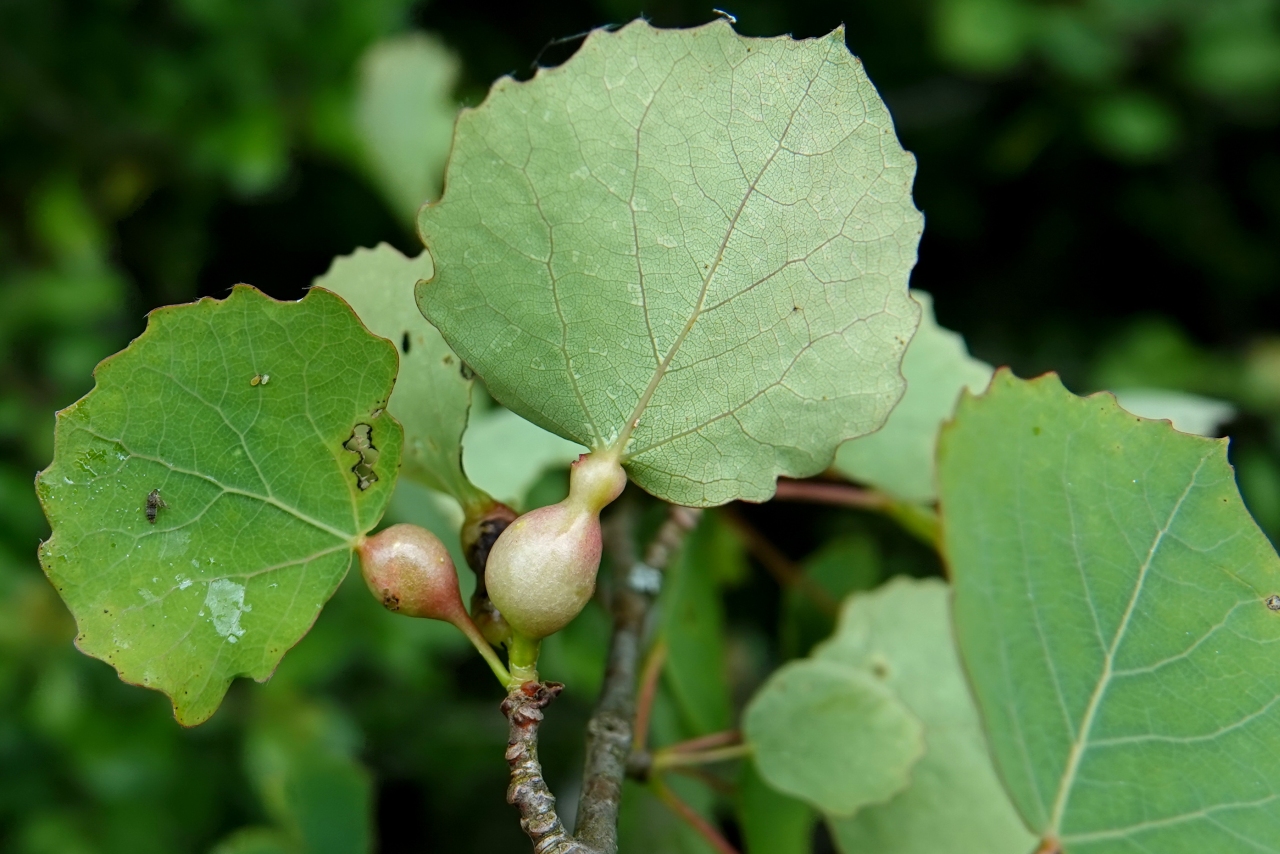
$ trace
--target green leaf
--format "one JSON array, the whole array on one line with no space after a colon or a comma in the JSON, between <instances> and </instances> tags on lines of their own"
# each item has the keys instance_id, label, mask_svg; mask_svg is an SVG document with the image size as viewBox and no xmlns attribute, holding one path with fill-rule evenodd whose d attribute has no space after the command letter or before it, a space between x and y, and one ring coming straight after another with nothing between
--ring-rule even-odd
<instances>
[{"instance_id":1,"label":"green leaf","mask_svg":"<svg viewBox=\"0 0 1280 854\"><path fill-rule=\"evenodd\" d=\"M992 373L990 366L970 356L960 335L937 325L930 295L918 290L911 292L923 308L920 326L908 347L902 363L902 371L907 383L907 391L882 428L873 434L847 442L840 447L835 458L835 468L852 479L875 487L901 500L924 503L936 500L935 473L935 452L938 432L944 420L951 416L961 392L966 388L976 392L986 387Z\"/></svg>"},{"instance_id":2,"label":"green leaf","mask_svg":"<svg viewBox=\"0 0 1280 854\"><path fill-rule=\"evenodd\" d=\"M1268 609L1269 596L1280 592L1280 561L1245 509L1234 483L1225 441L1191 436L1122 411L1109 393L1076 398L1052 374L1026 383L1001 370L983 397L966 397L940 439L939 477L946 552L955 583L955 631L1001 775L1027 825L1071 854L1153 851L1172 854L1271 849L1280 833L1280 768L1270 757L1280 749L1280 612Z\"/></svg>"},{"instance_id":3,"label":"green leaf","mask_svg":"<svg viewBox=\"0 0 1280 854\"><path fill-rule=\"evenodd\" d=\"M348 569L353 544L376 524L393 489L402 443L401 428L384 412L398 366L393 346L369 334L341 298L317 289L300 302L279 303L246 286L237 286L228 297L154 311L145 332L124 351L98 366L94 391L58 415L54 461L37 479L37 489L54 534L40 549L41 564L77 619L79 649L114 665L124 680L168 693L180 723L194 725L211 716L235 675L267 679L285 651L303 636Z\"/></svg>"},{"instance_id":4,"label":"green leaf","mask_svg":"<svg viewBox=\"0 0 1280 854\"><path fill-rule=\"evenodd\" d=\"M743 718L744 735L753 748L756 765L762 777L777 790L801 798L829 814L848 816L869 805L884 802L909 786L911 768L925 752L921 723L890 689L865 671L828 660L809 659L788 663L773 674L749 704Z\"/></svg>"},{"instance_id":5,"label":"green leaf","mask_svg":"<svg viewBox=\"0 0 1280 854\"><path fill-rule=\"evenodd\" d=\"M245 745L247 769L269 813L301 854L368 854L372 846L373 788L369 773L354 756L358 743L358 730L341 713L295 696L276 697L265 713L260 711Z\"/></svg>"},{"instance_id":6,"label":"green leaf","mask_svg":"<svg viewBox=\"0 0 1280 854\"><path fill-rule=\"evenodd\" d=\"M732 708L726 664L724 608L717 583L718 565L740 559L743 548L739 542L736 552L723 548L723 524L714 514L705 514L687 539L677 558L668 569L660 601L662 636L668 646L664 677L692 735L702 735L728 729L732 722Z\"/></svg>"},{"instance_id":7,"label":"green leaf","mask_svg":"<svg viewBox=\"0 0 1280 854\"><path fill-rule=\"evenodd\" d=\"M241 829L222 841L213 849L212 854L299 854L297 847L285 834L277 830L269 828L252 827Z\"/></svg>"},{"instance_id":8,"label":"green leaf","mask_svg":"<svg viewBox=\"0 0 1280 854\"><path fill-rule=\"evenodd\" d=\"M403 473L427 486L450 495L466 506L486 503L489 497L469 481L462 467L462 436L467 427L474 377L416 308L412 289L417 280L430 278L434 269L428 252L411 259L384 242L373 249L358 248L352 255L335 258L328 272L315 280L314 285L337 293L352 307L369 330L395 344L402 364L388 408L405 432Z\"/></svg>"},{"instance_id":9,"label":"green leaf","mask_svg":"<svg viewBox=\"0 0 1280 854\"><path fill-rule=\"evenodd\" d=\"M817 552L805 560L803 570L809 582L804 591L794 584L783 590L778 634L781 652L787 657L806 656L813 646L830 635L835 625L836 615L832 606L844 600L852 591L873 588L882 576L882 561L875 540L865 535L845 535L830 540ZM807 591L823 591L829 602L815 603L813 593Z\"/></svg>"},{"instance_id":10,"label":"green leaf","mask_svg":"<svg viewBox=\"0 0 1280 854\"><path fill-rule=\"evenodd\" d=\"M410 221L424 203L438 199L458 108L451 95L460 69L457 58L435 38L419 32L393 37L373 45L362 59L356 107L356 125L373 178L397 214Z\"/></svg>"},{"instance_id":11,"label":"green leaf","mask_svg":"<svg viewBox=\"0 0 1280 854\"><path fill-rule=\"evenodd\" d=\"M738 782L737 803L737 818L746 847L746 854L809 854L812 850L811 840L814 821L814 811L805 803L782 794L771 788L762 780L753 762L743 762Z\"/></svg>"},{"instance_id":12,"label":"green leaf","mask_svg":"<svg viewBox=\"0 0 1280 854\"><path fill-rule=\"evenodd\" d=\"M586 449L545 430L506 409L495 408L491 411L473 417L463 438L463 462L471 480L502 501L514 507L522 507L529 492L540 476L552 468L566 468Z\"/></svg>"},{"instance_id":13,"label":"green leaf","mask_svg":"<svg viewBox=\"0 0 1280 854\"><path fill-rule=\"evenodd\" d=\"M846 600L836 634L815 653L819 659L835 661L878 675L922 721L927 751L911 772L911 787L886 803L865 808L851 818L830 819L832 834L843 854L937 854L940 828L945 830L947 854L1029 854L1036 842L1022 823L996 775L974 702L962 671L951 630L947 585L939 580L910 580L900 577L873 592L854 596Z\"/></svg>"},{"instance_id":14,"label":"green leaf","mask_svg":"<svg viewBox=\"0 0 1280 854\"><path fill-rule=\"evenodd\" d=\"M905 292L923 222L909 195L916 163L897 143L888 111L844 42L843 30L812 40L742 38L723 20L692 30L657 30L640 20L616 32L595 31L571 60L524 83L502 78L482 105L459 117L443 200L420 213L419 229L436 262L436 277L417 288L421 309L505 406L547 429L594 449L620 451L633 480L661 499L705 507L739 498L767 500L778 475L807 476L827 468L839 442L878 429L902 393L899 364L920 312Z\"/></svg>"}]
</instances>

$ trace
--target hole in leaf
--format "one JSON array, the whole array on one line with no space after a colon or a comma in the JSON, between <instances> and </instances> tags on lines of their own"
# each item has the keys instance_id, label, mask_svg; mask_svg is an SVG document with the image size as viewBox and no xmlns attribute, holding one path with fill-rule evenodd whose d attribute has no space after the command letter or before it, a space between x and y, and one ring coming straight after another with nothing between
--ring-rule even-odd
<instances>
[{"instance_id":1,"label":"hole in leaf","mask_svg":"<svg viewBox=\"0 0 1280 854\"><path fill-rule=\"evenodd\" d=\"M406 355L410 352L410 346L411 344L409 332L405 331L402 336L401 347L402 352Z\"/></svg>"},{"instance_id":2,"label":"hole in leaf","mask_svg":"<svg viewBox=\"0 0 1280 854\"><path fill-rule=\"evenodd\" d=\"M347 450L359 455L359 460L352 466L351 470L356 477L358 488L363 491L379 479L374 470L379 453L371 441L372 427L365 423L359 423L354 426L351 437L342 446Z\"/></svg>"}]
</instances>

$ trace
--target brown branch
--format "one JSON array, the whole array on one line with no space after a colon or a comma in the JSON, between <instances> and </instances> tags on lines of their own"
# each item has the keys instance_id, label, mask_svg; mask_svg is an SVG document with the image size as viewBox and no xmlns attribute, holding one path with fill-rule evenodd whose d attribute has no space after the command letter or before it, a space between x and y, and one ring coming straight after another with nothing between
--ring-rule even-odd
<instances>
[{"instance_id":1,"label":"brown branch","mask_svg":"<svg viewBox=\"0 0 1280 854\"><path fill-rule=\"evenodd\" d=\"M740 854L723 835L700 814L681 799L659 779L655 779L651 786L658 798L697 832L720 854Z\"/></svg>"},{"instance_id":2,"label":"brown branch","mask_svg":"<svg viewBox=\"0 0 1280 854\"><path fill-rule=\"evenodd\" d=\"M637 667L641 654L646 617L661 585L662 573L690 530L695 526L702 511L673 505L641 562L635 562L630 514L626 505L620 507L610 541L616 579L611 600L614 625L602 692L595 711L587 726L586 754L583 787L579 803L576 837L583 844L606 854L617 852L617 819L622 787L632 743L636 700Z\"/></svg>"},{"instance_id":3,"label":"brown branch","mask_svg":"<svg viewBox=\"0 0 1280 854\"><path fill-rule=\"evenodd\" d=\"M793 480L780 478L777 482L775 496L775 500L818 503L866 509L882 509L890 499L882 493L854 486L850 484L807 480Z\"/></svg>"},{"instance_id":4,"label":"brown branch","mask_svg":"<svg viewBox=\"0 0 1280 854\"><path fill-rule=\"evenodd\" d=\"M895 521L907 532L933 548L939 548L939 525L937 512L924 504L902 501L876 490L859 487L846 483L810 480L806 481L779 479L774 500L816 503L875 511Z\"/></svg>"},{"instance_id":5,"label":"brown branch","mask_svg":"<svg viewBox=\"0 0 1280 854\"><path fill-rule=\"evenodd\" d=\"M693 738L664 747L663 750L671 753L698 751L731 744L741 743L741 733L737 730L727 730Z\"/></svg>"},{"instance_id":6,"label":"brown branch","mask_svg":"<svg viewBox=\"0 0 1280 854\"><path fill-rule=\"evenodd\" d=\"M537 750L538 729L543 718L543 709L551 703L564 687L558 683L528 682L511 690L500 706L510 725L508 746L505 756L511 770L511 779L506 799L520 811L521 827L533 841L535 854L597 854L570 837L555 811L555 798L543 778Z\"/></svg>"},{"instance_id":7,"label":"brown branch","mask_svg":"<svg viewBox=\"0 0 1280 854\"><path fill-rule=\"evenodd\" d=\"M647 750L650 720L653 704L656 698L658 683L666 660L668 648L665 640L659 640L654 645L647 658L642 672L633 729L633 754L642 753Z\"/></svg>"},{"instance_id":8,"label":"brown branch","mask_svg":"<svg viewBox=\"0 0 1280 854\"><path fill-rule=\"evenodd\" d=\"M736 785L708 771L703 766L677 766L665 770L671 773L676 774L696 780L709 788L713 791L730 798L734 797L738 790Z\"/></svg>"},{"instance_id":9,"label":"brown branch","mask_svg":"<svg viewBox=\"0 0 1280 854\"><path fill-rule=\"evenodd\" d=\"M803 571L801 567L785 555L770 541L736 511L724 507L720 512L720 516L742 539L751 555L755 557L781 587L794 589L807 598L820 612L833 617L838 613L839 604L830 594Z\"/></svg>"}]
</instances>

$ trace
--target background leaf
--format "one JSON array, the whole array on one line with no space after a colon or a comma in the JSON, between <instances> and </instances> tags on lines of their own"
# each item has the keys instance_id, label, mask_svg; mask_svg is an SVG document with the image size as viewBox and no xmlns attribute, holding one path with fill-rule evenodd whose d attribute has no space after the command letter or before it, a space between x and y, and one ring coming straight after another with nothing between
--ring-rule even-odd
<instances>
[{"instance_id":1,"label":"background leaf","mask_svg":"<svg viewBox=\"0 0 1280 854\"><path fill-rule=\"evenodd\" d=\"M213 849L212 854L297 854L297 848L287 835L275 829L254 827L242 829L221 842Z\"/></svg>"},{"instance_id":2,"label":"background leaf","mask_svg":"<svg viewBox=\"0 0 1280 854\"><path fill-rule=\"evenodd\" d=\"M506 409L495 407L489 411L473 414L463 439L463 461L467 472L472 481L512 507L523 507L525 498L538 478L550 469L566 467L587 449L543 429Z\"/></svg>"},{"instance_id":3,"label":"background leaf","mask_svg":"<svg viewBox=\"0 0 1280 854\"><path fill-rule=\"evenodd\" d=\"M1002 777L1026 822L1042 837L1060 840L1066 854L1106 854L1151 849L1172 854L1269 849L1280 830L1280 767L1262 758L1280 749L1280 664L1272 649L1280 638L1280 613L1267 607L1268 597L1280 591L1280 561L1243 506L1226 459L1226 442L1194 437L1124 412L1109 394L1075 398L1052 374L1026 383L1001 370L984 396L964 399L941 440L939 477L947 556L954 577L956 634Z\"/></svg>"},{"instance_id":4,"label":"background leaf","mask_svg":"<svg viewBox=\"0 0 1280 854\"><path fill-rule=\"evenodd\" d=\"M815 816L813 809L805 803L785 795L768 786L761 778L752 760L743 763L738 782L737 815L748 854L808 854L812 851L811 839Z\"/></svg>"},{"instance_id":5,"label":"background leaf","mask_svg":"<svg viewBox=\"0 0 1280 854\"><path fill-rule=\"evenodd\" d=\"M985 387L992 373L991 366L970 356L960 335L938 325L934 316L932 297L923 291L913 290L912 297L922 305L921 322L903 357L902 372L907 384L906 393L878 432L841 444L835 459L835 468L847 477L877 488L897 498L912 502L933 502L937 495L934 481L937 435L943 421L950 417L961 392L966 388L976 392Z\"/></svg>"},{"instance_id":6,"label":"background leaf","mask_svg":"<svg viewBox=\"0 0 1280 854\"><path fill-rule=\"evenodd\" d=\"M845 602L836 634L817 649L815 656L878 674L924 724L925 756L912 768L910 787L886 803L866 807L850 818L829 818L832 835L843 854L936 854L941 837L949 854L1030 854L1036 841L1022 823L996 775L981 724L960 663L952 635L947 585L939 580L916 581L900 577L873 592L854 595Z\"/></svg>"},{"instance_id":7,"label":"background leaf","mask_svg":"<svg viewBox=\"0 0 1280 854\"><path fill-rule=\"evenodd\" d=\"M925 752L920 722L875 675L828 660L809 659L788 663L774 673L748 705L743 718L744 737L753 748L756 767L764 779L776 789L809 802L826 813L847 816L868 805L885 801L908 787L911 768Z\"/></svg>"},{"instance_id":8,"label":"background leaf","mask_svg":"<svg viewBox=\"0 0 1280 854\"><path fill-rule=\"evenodd\" d=\"M94 391L58 415L54 462L36 480L39 494L54 533L41 549L41 564L77 619L79 648L114 665L122 678L169 694L179 721L190 726L211 716L235 675L266 679L287 649L304 634L347 571L354 540L377 524L393 488L402 440L401 428L384 411L395 378L396 360L392 346L370 335L343 301L323 289L297 303L278 303L246 286L237 286L225 301L207 300L153 312L146 332L127 349L98 367ZM367 426L378 456L365 455L364 490L354 469L363 457L346 448L359 425ZM145 509L154 490L163 502L150 523Z\"/></svg>"},{"instance_id":9,"label":"background leaf","mask_svg":"<svg viewBox=\"0 0 1280 854\"><path fill-rule=\"evenodd\" d=\"M251 776L268 811L302 854L368 854L372 847L371 822L373 810L373 787L367 771L354 756L359 746L359 734L341 714L331 709L293 697L276 701L249 734L246 759Z\"/></svg>"},{"instance_id":10,"label":"background leaf","mask_svg":"<svg viewBox=\"0 0 1280 854\"><path fill-rule=\"evenodd\" d=\"M412 289L419 279L430 278L434 270L428 252L411 259L383 242L373 249L358 248L352 255L335 258L328 272L313 283L338 294L352 307L369 330L395 344L401 365L388 409L404 428L403 474L451 496L464 505L484 503L488 497L470 482L463 470L461 440L467 426L474 379L431 324L417 311Z\"/></svg>"},{"instance_id":11,"label":"background leaf","mask_svg":"<svg viewBox=\"0 0 1280 854\"><path fill-rule=\"evenodd\" d=\"M594 449L624 448L631 478L655 495L681 504L707 506L739 498L766 499L778 475L809 476L827 467L838 442L879 428L902 392L899 362L919 317L905 291L923 221L910 199L915 160L896 141L888 112L838 30L822 40L747 39L722 21L691 30L657 30L640 20L616 32L594 31L572 60L525 83L499 79L483 105L460 116L443 201L421 211L419 229L437 264L436 277L417 290L422 310L504 405L549 430Z\"/></svg>"},{"instance_id":12,"label":"background leaf","mask_svg":"<svg viewBox=\"0 0 1280 854\"><path fill-rule=\"evenodd\" d=\"M1216 436L1220 426L1236 417L1236 409L1229 403L1194 394L1163 389L1134 388L1114 391L1118 402L1127 412L1147 418L1158 420L1169 419L1174 428L1183 432L1204 436Z\"/></svg>"},{"instance_id":13,"label":"background leaf","mask_svg":"<svg viewBox=\"0 0 1280 854\"><path fill-rule=\"evenodd\" d=\"M359 87L356 103L356 130L365 151L372 176L397 213L410 221L424 203L438 199L445 165L449 152L457 106L451 97L459 71L457 58L436 38L420 32L400 35L374 44L361 60Z\"/></svg>"},{"instance_id":14,"label":"background leaf","mask_svg":"<svg viewBox=\"0 0 1280 854\"><path fill-rule=\"evenodd\" d=\"M881 557L873 539L867 535L847 534L830 540L804 562L803 571L808 580L803 589L798 584L784 588L780 602L779 647L787 658L806 656L815 644L831 635L836 623L836 606L855 590L872 589L879 581L883 572ZM826 595L821 600L815 601L818 591Z\"/></svg>"},{"instance_id":15,"label":"background leaf","mask_svg":"<svg viewBox=\"0 0 1280 854\"><path fill-rule=\"evenodd\" d=\"M740 541L723 537L723 525L714 514L704 514L667 571L659 604L662 636L669 647L663 676L683 716L690 737L726 730L732 725L732 706L729 690L725 657L725 616L718 583L721 567L743 559Z\"/></svg>"}]
</instances>

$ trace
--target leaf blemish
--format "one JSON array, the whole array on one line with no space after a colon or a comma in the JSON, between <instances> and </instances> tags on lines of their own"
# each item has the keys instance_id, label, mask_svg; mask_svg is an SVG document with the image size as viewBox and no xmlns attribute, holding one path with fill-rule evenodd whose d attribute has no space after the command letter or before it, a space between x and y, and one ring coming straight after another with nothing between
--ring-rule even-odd
<instances>
[{"instance_id":1,"label":"leaf blemish","mask_svg":"<svg viewBox=\"0 0 1280 854\"><path fill-rule=\"evenodd\" d=\"M1272 594L1265 599L1265 603L1268 608L1273 611L1280 611L1280 595Z\"/></svg>"},{"instance_id":2,"label":"leaf blemish","mask_svg":"<svg viewBox=\"0 0 1280 854\"><path fill-rule=\"evenodd\" d=\"M218 579L210 583L204 603L210 614L210 618L217 633L231 643L235 643L247 632L240 624L240 615L252 611L252 606L244 603L245 585L226 579Z\"/></svg>"},{"instance_id":3,"label":"leaf blemish","mask_svg":"<svg viewBox=\"0 0 1280 854\"><path fill-rule=\"evenodd\" d=\"M359 423L354 426L351 437L342 446L347 450L359 455L359 460L352 466L351 471L356 476L358 488L363 491L379 479L374 469L379 455L378 449L371 443L372 427L365 423Z\"/></svg>"}]
</instances>

